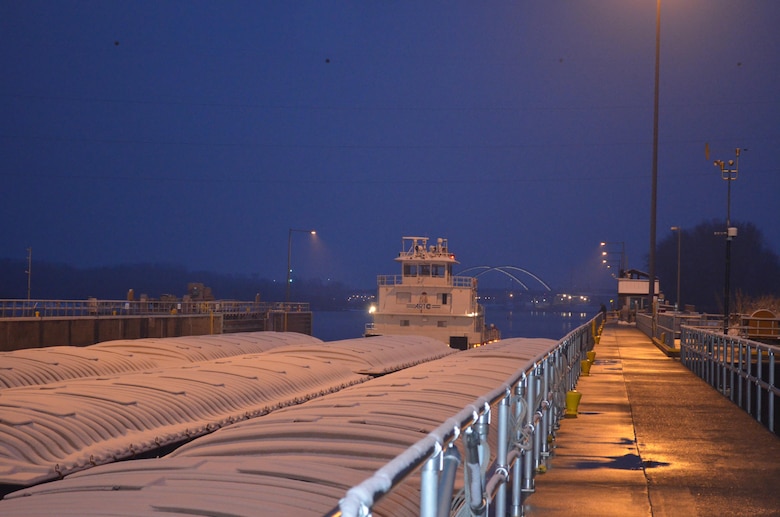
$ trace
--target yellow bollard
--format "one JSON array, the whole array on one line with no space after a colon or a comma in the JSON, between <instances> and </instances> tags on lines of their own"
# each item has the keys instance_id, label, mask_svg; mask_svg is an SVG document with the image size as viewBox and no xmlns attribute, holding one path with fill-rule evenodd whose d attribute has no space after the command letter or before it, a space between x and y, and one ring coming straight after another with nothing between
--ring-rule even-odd
<instances>
[{"instance_id":1,"label":"yellow bollard","mask_svg":"<svg viewBox=\"0 0 780 517\"><path fill-rule=\"evenodd\" d=\"M595 362L596 352L594 351L590 351L586 352L587 359L590 363L594 363Z\"/></svg>"},{"instance_id":2,"label":"yellow bollard","mask_svg":"<svg viewBox=\"0 0 780 517\"><path fill-rule=\"evenodd\" d=\"M566 392L566 405L565 418L577 418L578 408L582 396L583 395L575 390Z\"/></svg>"},{"instance_id":3,"label":"yellow bollard","mask_svg":"<svg viewBox=\"0 0 780 517\"><path fill-rule=\"evenodd\" d=\"M590 369L592 364L590 361L586 360L582 360L581 363L581 367L582 375L585 376L589 376Z\"/></svg>"}]
</instances>

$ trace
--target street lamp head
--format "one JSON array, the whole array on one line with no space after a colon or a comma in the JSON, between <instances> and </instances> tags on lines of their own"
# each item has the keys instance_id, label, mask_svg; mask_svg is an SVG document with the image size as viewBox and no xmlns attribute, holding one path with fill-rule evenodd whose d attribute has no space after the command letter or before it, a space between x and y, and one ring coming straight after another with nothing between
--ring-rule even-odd
<instances>
[{"instance_id":1,"label":"street lamp head","mask_svg":"<svg viewBox=\"0 0 780 517\"><path fill-rule=\"evenodd\" d=\"M679 231L680 229L681 228L677 226L673 226L672 228L671 226L671 231Z\"/></svg>"}]
</instances>

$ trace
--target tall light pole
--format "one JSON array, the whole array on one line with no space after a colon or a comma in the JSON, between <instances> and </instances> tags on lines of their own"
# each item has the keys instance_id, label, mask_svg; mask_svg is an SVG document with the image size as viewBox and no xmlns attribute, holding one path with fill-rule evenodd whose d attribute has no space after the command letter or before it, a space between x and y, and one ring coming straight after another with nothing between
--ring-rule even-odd
<instances>
[{"instance_id":1,"label":"tall light pole","mask_svg":"<svg viewBox=\"0 0 780 517\"><path fill-rule=\"evenodd\" d=\"M679 312L682 306L680 302L681 284L681 235L682 229L678 226L672 226L671 231L677 232L677 290L676 303L677 311Z\"/></svg>"},{"instance_id":2,"label":"tall light pole","mask_svg":"<svg viewBox=\"0 0 780 517\"><path fill-rule=\"evenodd\" d=\"M292 240L292 236L293 232L297 232L308 233L312 235L316 235L316 230L310 230L294 229L290 228L288 235L288 246L287 265L286 288L286 296L285 301L288 302L290 301L290 285L292 280L291 277L291 260Z\"/></svg>"},{"instance_id":3,"label":"tall light pole","mask_svg":"<svg viewBox=\"0 0 780 517\"><path fill-rule=\"evenodd\" d=\"M660 20L661 0L657 0L656 21L655 62L654 87L653 139L652 158L652 175L650 221L649 266L649 282L648 303L653 315L653 333L655 330L655 313L654 309L656 264L656 235L657 199L658 153L659 87L660 65Z\"/></svg>"},{"instance_id":4,"label":"tall light pole","mask_svg":"<svg viewBox=\"0 0 780 517\"><path fill-rule=\"evenodd\" d=\"M737 236L737 227L731 227L730 220L730 212L731 182L737 179L738 171L738 163L741 149L736 147L735 154L735 159L725 162L722 160L715 160L714 165L720 169L722 179L727 180L727 206L726 229L726 247L725 270L724 295L724 321L723 328L724 334L728 334L729 324L730 298L731 241Z\"/></svg>"}]
</instances>

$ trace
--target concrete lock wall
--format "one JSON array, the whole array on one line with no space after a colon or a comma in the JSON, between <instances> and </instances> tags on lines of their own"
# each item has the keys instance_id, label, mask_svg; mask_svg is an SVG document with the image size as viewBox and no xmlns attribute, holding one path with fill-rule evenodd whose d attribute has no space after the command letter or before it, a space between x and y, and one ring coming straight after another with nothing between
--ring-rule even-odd
<instances>
[{"instance_id":1,"label":"concrete lock wall","mask_svg":"<svg viewBox=\"0 0 780 517\"><path fill-rule=\"evenodd\" d=\"M220 313L199 315L114 316L59 318L28 318L0 319L0 351L4 351L51 346L85 346L104 341L156 337L169 337L193 335L219 334L223 332L223 317Z\"/></svg>"}]
</instances>

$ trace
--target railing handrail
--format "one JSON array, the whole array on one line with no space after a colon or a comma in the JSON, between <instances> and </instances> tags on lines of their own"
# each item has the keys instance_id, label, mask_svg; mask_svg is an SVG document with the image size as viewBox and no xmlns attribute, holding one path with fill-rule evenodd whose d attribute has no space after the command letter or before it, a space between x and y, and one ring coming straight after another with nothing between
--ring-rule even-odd
<instances>
[{"instance_id":1,"label":"railing handrail","mask_svg":"<svg viewBox=\"0 0 780 517\"><path fill-rule=\"evenodd\" d=\"M389 286L402 285L404 276L399 274L389 274L385 275L377 275L377 286ZM476 284L476 278L469 276L450 276L450 283L452 287L463 287L470 288ZM421 279L429 279L442 280L444 277L430 277L418 276L412 278Z\"/></svg>"},{"instance_id":2,"label":"railing handrail","mask_svg":"<svg viewBox=\"0 0 780 517\"><path fill-rule=\"evenodd\" d=\"M592 331L601 321L601 314L571 332L546 351L529 360L526 367L520 369L499 387L480 397L438 427L361 483L349 489L337 507L325 515L329 517L352 517L370 515L370 510L379 499L390 492L411 474L418 471L472 427L495 406L512 398L515 391L520 391L519 387L544 365L549 365L552 357L559 358L564 350L572 353L566 359L564 368L566 372L557 371L559 387L550 384L548 393L537 393L538 407L527 408L534 422L533 429L544 418L549 419L555 404L552 394L561 387L566 391L573 388L579 376L580 359L593 344ZM496 470L486 477L482 486L506 486L511 469L502 468ZM534 450L535 459L542 455L541 451ZM538 408L546 404L545 414ZM518 460L516 455L509 463ZM495 477L503 478L496 482ZM527 388L533 393L534 388ZM528 483L533 484L532 478Z\"/></svg>"},{"instance_id":3,"label":"railing handrail","mask_svg":"<svg viewBox=\"0 0 780 517\"><path fill-rule=\"evenodd\" d=\"M86 300L19 299L0 299L0 318L19 318L103 316L107 315L118 316L129 316L163 314L201 314L206 313L237 314L262 314L275 311L296 312L310 312L309 302L271 302L224 300L102 300L91 298Z\"/></svg>"}]
</instances>

